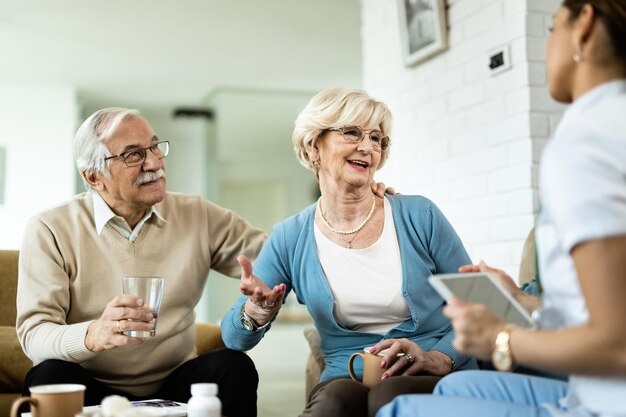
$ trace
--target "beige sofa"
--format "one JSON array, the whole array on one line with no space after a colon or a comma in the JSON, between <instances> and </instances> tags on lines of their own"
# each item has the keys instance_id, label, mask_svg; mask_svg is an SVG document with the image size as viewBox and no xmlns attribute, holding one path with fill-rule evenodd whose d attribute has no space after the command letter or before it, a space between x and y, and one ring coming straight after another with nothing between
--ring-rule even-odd
<instances>
[{"instance_id":1,"label":"beige sofa","mask_svg":"<svg viewBox=\"0 0 626 417\"><path fill-rule=\"evenodd\" d=\"M25 356L17 338L15 326L16 320L16 293L18 270L18 251L6 251L0 251L0 384L0 417L5 417L9 416L12 402L21 395L25 375L32 366L32 362ZM224 347L219 326L206 323L196 323L196 348L199 354L212 350Z\"/></svg>"},{"instance_id":2,"label":"beige sofa","mask_svg":"<svg viewBox=\"0 0 626 417\"><path fill-rule=\"evenodd\" d=\"M0 417L5 417L9 415L11 403L21 395L24 378L33 363L24 354L18 340L15 327L16 317L16 296L18 261L18 251L0 251L0 374Z\"/></svg>"}]
</instances>

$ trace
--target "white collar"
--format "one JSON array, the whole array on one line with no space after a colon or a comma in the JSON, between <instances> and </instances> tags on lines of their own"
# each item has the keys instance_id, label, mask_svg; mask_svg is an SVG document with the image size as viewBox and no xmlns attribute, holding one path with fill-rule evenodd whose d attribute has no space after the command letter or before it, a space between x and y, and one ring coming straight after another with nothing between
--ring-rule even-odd
<instances>
[{"instance_id":1,"label":"white collar","mask_svg":"<svg viewBox=\"0 0 626 417\"><path fill-rule=\"evenodd\" d=\"M592 107L597 103L609 98L626 93L626 79L619 79L607 82L593 88L582 95L569 106L565 111L557 129L557 133L560 126L566 126L569 120L576 120L580 113Z\"/></svg>"},{"instance_id":2,"label":"white collar","mask_svg":"<svg viewBox=\"0 0 626 417\"><path fill-rule=\"evenodd\" d=\"M95 224L98 235L100 235L102 230L111 219L118 217L111 209L102 197L97 192L92 189L90 193L92 197L94 208L94 216ZM149 218L153 214L162 221L167 222L153 205L144 218Z\"/></svg>"}]
</instances>

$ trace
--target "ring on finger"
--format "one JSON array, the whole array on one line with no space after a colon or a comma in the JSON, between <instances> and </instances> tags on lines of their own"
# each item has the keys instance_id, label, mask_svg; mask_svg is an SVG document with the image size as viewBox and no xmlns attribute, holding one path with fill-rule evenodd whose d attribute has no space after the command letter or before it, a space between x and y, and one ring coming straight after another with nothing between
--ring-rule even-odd
<instances>
[{"instance_id":1,"label":"ring on finger","mask_svg":"<svg viewBox=\"0 0 626 417\"><path fill-rule=\"evenodd\" d=\"M275 304L275 302L271 301L273 302L264 301L263 304L264 307L268 307L270 308L274 306Z\"/></svg>"},{"instance_id":2,"label":"ring on finger","mask_svg":"<svg viewBox=\"0 0 626 417\"><path fill-rule=\"evenodd\" d=\"M116 329L118 334L122 334L123 332L120 327L120 321L116 321Z\"/></svg>"},{"instance_id":3,"label":"ring on finger","mask_svg":"<svg viewBox=\"0 0 626 417\"><path fill-rule=\"evenodd\" d=\"M407 362L407 363L412 364L415 360L415 359L411 353L406 353L404 356L404 357Z\"/></svg>"}]
</instances>

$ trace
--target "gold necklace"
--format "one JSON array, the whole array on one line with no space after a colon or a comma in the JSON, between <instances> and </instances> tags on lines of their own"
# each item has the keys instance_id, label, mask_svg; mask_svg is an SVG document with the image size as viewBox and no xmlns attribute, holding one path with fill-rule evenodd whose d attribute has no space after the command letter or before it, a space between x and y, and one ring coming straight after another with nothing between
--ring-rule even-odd
<instances>
[{"instance_id":1,"label":"gold necklace","mask_svg":"<svg viewBox=\"0 0 626 417\"><path fill-rule=\"evenodd\" d=\"M320 209L320 213L322 220L327 227L333 232L338 234L347 235L355 234L361 230L371 218L374 212L376 204L376 200L374 195L372 193L372 204L371 208L369 212L362 222L355 229L349 230L340 230L336 229L330 225L326 218L325 218L321 202L321 196L318 200L318 205ZM349 248L351 248L351 241L347 243L349 243Z\"/></svg>"}]
</instances>

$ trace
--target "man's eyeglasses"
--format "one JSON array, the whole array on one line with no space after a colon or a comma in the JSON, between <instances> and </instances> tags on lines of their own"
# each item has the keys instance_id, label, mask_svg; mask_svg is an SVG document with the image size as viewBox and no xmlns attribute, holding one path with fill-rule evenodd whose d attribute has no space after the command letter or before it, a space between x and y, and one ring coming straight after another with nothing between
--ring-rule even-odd
<instances>
[{"instance_id":1,"label":"man's eyeglasses","mask_svg":"<svg viewBox=\"0 0 626 417\"><path fill-rule=\"evenodd\" d=\"M328 131L336 131L340 132L345 140L350 143L356 144L361 142L365 138L367 131L357 126L348 126L346 127L325 129ZM389 137L377 130L371 130L368 135L373 149L378 152L386 150L389 145Z\"/></svg>"},{"instance_id":2,"label":"man's eyeglasses","mask_svg":"<svg viewBox=\"0 0 626 417\"><path fill-rule=\"evenodd\" d=\"M132 149L113 156L107 157L104 159L105 161L116 158L122 158L124 162L128 167L132 167L142 165L146 158L148 149L159 159L161 159L167 156L169 152L169 141L160 141L154 143L150 146L145 148Z\"/></svg>"}]
</instances>

